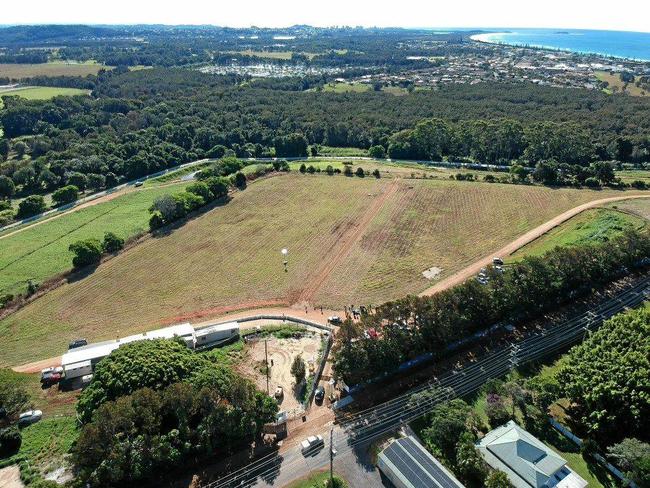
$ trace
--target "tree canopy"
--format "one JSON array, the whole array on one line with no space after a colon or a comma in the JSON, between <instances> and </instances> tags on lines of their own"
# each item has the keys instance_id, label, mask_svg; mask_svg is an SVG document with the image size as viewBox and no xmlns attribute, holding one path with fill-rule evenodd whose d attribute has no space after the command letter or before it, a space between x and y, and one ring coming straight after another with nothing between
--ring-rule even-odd
<instances>
[{"instance_id":1,"label":"tree canopy","mask_svg":"<svg viewBox=\"0 0 650 488\"><path fill-rule=\"evenodd\" d=\"M558 378L566 394L572 401L571 414L590 435L609 443L620 439L631 434L640 435L644 439L650 439L650 342L650 309L644 308L618 315L605 322L601 328L569 352L567 359L558 373Z\"/></svg>"}]
</instances>

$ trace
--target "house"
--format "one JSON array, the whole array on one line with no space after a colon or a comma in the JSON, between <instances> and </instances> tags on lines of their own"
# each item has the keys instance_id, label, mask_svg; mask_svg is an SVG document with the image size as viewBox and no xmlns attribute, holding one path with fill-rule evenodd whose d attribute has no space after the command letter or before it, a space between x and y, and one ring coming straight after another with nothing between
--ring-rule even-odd
<instances>
[{"instance_id":1,"label":"house","mask_svg":"<svg viewBox=\"0 0 650 488\"><path fill-rule=\"evenodd\" d=\"M462 484L411 435L394 441L379 454L377 464L384 476L389 479L396 488L465 488Z\"/></svg>"},{"instance_id":2,"label":"house","mask_svg":"<svg viewBox=\"0 0 650 488\"><path fill-rule=\"evenodd\" d=\"M517 425L513 420L506 424L491 431L477 444L477 448L485 460L492 468L500 470L506 473L512 485L516 488L583 488L587 486L587 482L566 466L566 461L542 442Z\"/></svg>"}]
</instances>

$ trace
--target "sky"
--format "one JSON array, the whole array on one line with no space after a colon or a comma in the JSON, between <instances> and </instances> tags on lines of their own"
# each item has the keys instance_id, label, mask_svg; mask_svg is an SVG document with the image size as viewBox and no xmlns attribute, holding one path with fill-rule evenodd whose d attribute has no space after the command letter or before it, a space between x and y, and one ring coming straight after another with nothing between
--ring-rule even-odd
<instances>
[{"instance_id":1,"label":"sky","mask_svg":"<svg viewBox=\"0 0 650 488\"><path fill-rule=\"evenodd\" d=\"M282 27L298 24L321 26L346 25L412 27L534 27L599 29L650 32L650 0L627 0L621 9L615 2L600 0L404 0L331 0L316 2L305 0L115 0L100 2L91 2L87 0L29 0L25 3L12 0L3 2L0 17L0 24L77 23L102 24L211 24L224 26L245 27L253 25L263 27Z\"/></svg>"}]
</instances>

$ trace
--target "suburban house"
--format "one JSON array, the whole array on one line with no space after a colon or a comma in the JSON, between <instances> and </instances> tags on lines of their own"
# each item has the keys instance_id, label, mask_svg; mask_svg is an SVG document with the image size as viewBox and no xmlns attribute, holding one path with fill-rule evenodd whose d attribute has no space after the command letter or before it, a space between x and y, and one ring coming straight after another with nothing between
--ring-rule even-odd
<instances>
[{"instance_id":1,"label":"suburban house","mask_svg":"<svg viewBox=\"0 0 650 488\"><path fill-rule=\"evenodd\" d=\"M518 426L513 420L491 431L477 444L477 448L485 460L492 468L500 470L506 473L514 488L583 488L587 486L587 482L566 466L566 461L543 443L526 431Z\"/></svg>"}]
</instances>

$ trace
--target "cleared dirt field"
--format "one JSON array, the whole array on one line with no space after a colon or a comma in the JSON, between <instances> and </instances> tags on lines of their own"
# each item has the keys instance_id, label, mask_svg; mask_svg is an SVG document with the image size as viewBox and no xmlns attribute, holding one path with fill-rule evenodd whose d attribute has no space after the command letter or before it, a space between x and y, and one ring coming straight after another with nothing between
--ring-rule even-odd
<instances>
[{"instance_id":1,"label":"cleared dirt field","mask_svg":"<svg viewBox=\"0 0 650 488\"><path fill-rule=\"evenodd\" d=\"M227 204L207 213L166 236L151 239L100 266L90 277L58 288L0 322L0 363L14 365L63 353L68 340L79 336L94 340L110 338L187 320L196 322L244 308L295 304L302 297L314 305L340 310L346 304L375 304L410 293L417 293L433 284L421 272L434 266L441 268L441 280L553 217L579 204L622 193L611 191L595 191L433 180L418 180L332 177L291 174L257 181ZM281 249L289 248L288 271L283 271Z\"/></svg>"},{"instance_id":2,"label":"cleared dirt field","mask_svg":"<svg viewBox=\"0 0 650 488\"><path fill-rule=\"evenodd\" d=\"M318 333L309 333L300 338L281 339L273 337L268 338L268 352L269 362L273 361L273 365L270 370L269 387L270 394L273 395L278 386L282 386L285 394L280 402L280 409L289 412L301 412L302 408L294 387L294 379L290 371L292 362L296 356L301 355L309 370L309 362L315 363L321 342ZM259 390L266 391L266 377L264 373L265 346L263 339L248 343L244 350L244 360L239 363L237 370L255 382Z\"/></svg>"}]
</instances>

